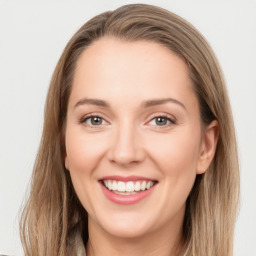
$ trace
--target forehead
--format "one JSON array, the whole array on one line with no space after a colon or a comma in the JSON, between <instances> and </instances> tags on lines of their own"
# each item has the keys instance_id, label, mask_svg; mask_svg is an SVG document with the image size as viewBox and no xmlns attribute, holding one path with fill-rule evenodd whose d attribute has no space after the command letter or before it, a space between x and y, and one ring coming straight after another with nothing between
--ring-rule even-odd
<instances>
[{"instance_id":1,"label":"forehead","mask_svg":"<svg viewBox=\"0 0 256 256\"><path fill-rule=\"evenodd\" d=\"M187 65L181 58L165 47L157 43L148 41L139 41L131 42L123 41L119 39L106 37L98 40L85 49L78 60L74 76L71 94L71 99L80 97L105 98L110 100L115 98L115 96L126 98L141 99L153 98L157 97L164 98L168 96L179 99L186 98L190 95L195 98L193 89L193 85L190 79Z\"/></svg>"},{"instance_id":2,"label":"forehead","mask_svg":"<svg viewBox=\"0 0 256 256\"><path fill-rule=\"evenodd\" d=\"M188 67L183 60L168 48L158 43L151 41L134 41L130 42L112 37L104 37L94 42L87 48L83 52L79 58L76 67L76 76L78 76L86 70L99 69L103 72L107 69L110 76L109 70L116 71L119 71L122 75L124 70L129 74L133 72L142 75L146 73L150 75L147 71L151 71L152 75L159 71L163 73L173 71L173 73L183 73L183 78L188 78ZM108 65L110 64L114 65L115 69ZM138 71L137 67L141 67Z\"/></svg>"}]
</instances>

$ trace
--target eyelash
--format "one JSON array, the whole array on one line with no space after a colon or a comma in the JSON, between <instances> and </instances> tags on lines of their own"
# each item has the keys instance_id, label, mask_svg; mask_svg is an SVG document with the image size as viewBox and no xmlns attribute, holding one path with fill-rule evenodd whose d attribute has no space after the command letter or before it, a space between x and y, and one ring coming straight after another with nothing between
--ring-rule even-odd
<instances>
[{"instance_id":1,"label":"eyelash","mask_svg":"<svg viewBox=\"0 0 256 256\"><path fill-rule=\"evenodd\" d=\"M158 114L156 115L150 119L150 121L146 123L149 123L158 118L162 118L166 120L170 123L169 124L161 125L155 125L158 129L162 129L167 128L171 126L176 124L176 120L172 117L170 115L164 114ZM90 115L83 116L79 121L79 123L84 124L89 127L92 128L99 128L97 127L101 126L106 124L94 125L86 124L86 121L93 118L99 118L107 123L103 117L101 115L97 114L88 114Z\"/></svg>"}]
</instances>

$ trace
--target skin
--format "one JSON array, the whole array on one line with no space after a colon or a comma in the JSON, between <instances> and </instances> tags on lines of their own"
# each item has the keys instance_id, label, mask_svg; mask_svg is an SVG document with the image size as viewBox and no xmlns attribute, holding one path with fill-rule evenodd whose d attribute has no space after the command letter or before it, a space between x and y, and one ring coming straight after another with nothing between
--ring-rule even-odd
<instances>
[{"instance_id":1,"label":"skin","mask_svg":"<svg viewBox=\"0 0 256 256\"><path fill-rule=\"evenodd\" d=\"M218 130L218 125L215 120L207 127L201 125L198 100L193 90L193 85L188 74L188 68L184 61L169 50L157 43L144 41L126 42L118 39L105 37L95 42L84 51L78 60L68 105L66 132L66 153L65 164L70 173L75 190L82 204L88 213L89 229L89 241L87 245L87 255L121 255L156 255L178 255L178 249L182 242L182 227L186 200L194 183L197 174L205 172L213 158L216 146ZM134 175L141 176L157 181L153 192L147 197L136 204L126 205L121 205L111 202L103 193L98 180L103 177L109 175L129 176ZM174 100L155 105L145 106L145 101L170 98ZM109 106L100 106L83 101L86 99L98 99L106 102ZM99 124L94 125L88 115L100 116ZM160 116L164 116L163 122L159 124L155 119Z\"/></svg>"}]
</instances>

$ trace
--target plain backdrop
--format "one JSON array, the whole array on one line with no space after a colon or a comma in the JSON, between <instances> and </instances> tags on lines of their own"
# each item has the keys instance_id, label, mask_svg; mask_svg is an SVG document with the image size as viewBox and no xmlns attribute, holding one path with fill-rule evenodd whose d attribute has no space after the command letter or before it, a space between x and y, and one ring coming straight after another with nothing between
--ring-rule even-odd
<instances>
[{"instance_id":1,"label":"plain backdrop","mask_svg":"<svg viewBox=\"0 0 256 256\"><path fill-rule=\"evenodd\" d=\"M70 38L83 23L95 15L104 11L114 9L124 4L135 3L139 1L104 0L84 1L68 0L42 1L0 0L0 253L19 256L23 254L19 236L18 220L21 206L26 194L42 131L44 104L51 75L63 49ZM156 0L148 1L140 0L141 3L158 5L176 13L189 21L200 30L210 43L216 53L224 72L232 105L238 140L241 171L241 199L240 210L237 221L235 237L235 256L251 256L256 255L256 171L255 167L256 151L256 29L256 2L247 0L236 1L232 0L211 1L181 0L172 1Z\"/></svg>"}]
</instances>

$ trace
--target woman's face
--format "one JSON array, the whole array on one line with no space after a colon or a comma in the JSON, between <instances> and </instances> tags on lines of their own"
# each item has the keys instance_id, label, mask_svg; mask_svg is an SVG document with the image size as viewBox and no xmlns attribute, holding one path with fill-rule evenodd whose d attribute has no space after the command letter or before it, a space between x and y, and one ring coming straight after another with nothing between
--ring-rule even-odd
<instances>
[{"instance_id":1,"label":"woman's face","mask_svg":"<svg viewBox=\"0 0 256 256\"><path fill-rule=\"evenodd\" d=\"M75 190L82 204L88 213L90 227L95 227L109 234L120 237L137 237L162 229L172 230L181 227L184 217L185 203L195 180L196 174L204 172L207 167L202 158L205 147L200 121L199 105L188 75L188 68L184 61L166 48L156 43L143 41L127 42L112 38L104 38L95 42L83 52L78 61L73 81L71 94L69 99L65 140L66 144L66 153L65 164L70 173Z\"/></svg>"}]
</instances>

